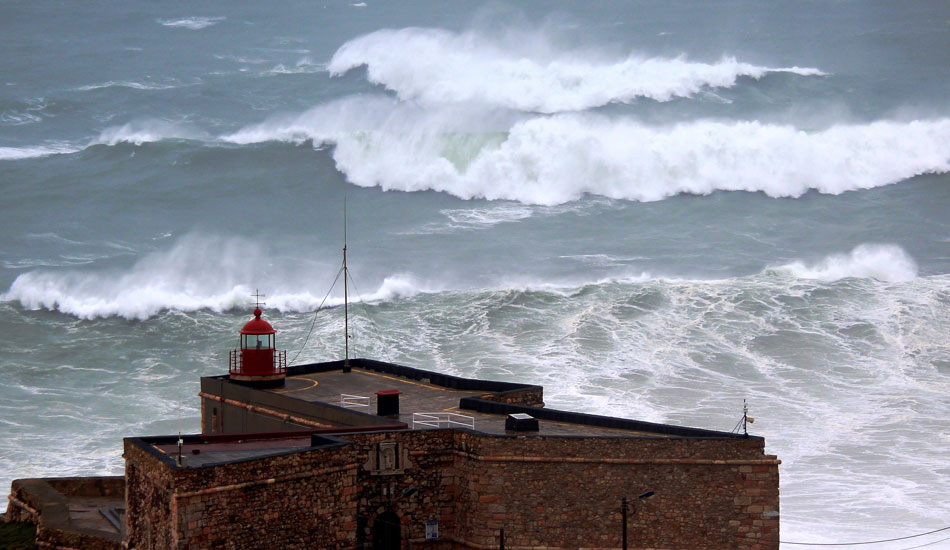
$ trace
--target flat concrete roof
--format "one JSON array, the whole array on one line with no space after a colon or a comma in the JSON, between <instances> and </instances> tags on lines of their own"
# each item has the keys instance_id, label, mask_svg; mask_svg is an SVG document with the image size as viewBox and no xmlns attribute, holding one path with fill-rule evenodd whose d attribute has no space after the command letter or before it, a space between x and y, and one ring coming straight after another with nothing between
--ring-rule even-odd
<instances>
[{"instance_id":1,"label":"flat concrete roof","mask_svg":"<svg viewBox=\"0 0 950 550\"><path fill-rule=\"evenodd\" d=\"M125 503L124 496L66 496L65 500L69 513L69 520L73 527L92 529L111 533L120 534L120 530L107 520L103 512L112 509L124 509Z\"/></svg>"},{"instance_id":2,"label":"flat concrete roof","mask_svg":"<svg viewBox=\"0 0 950 550\"><path fill-rule=\"evenodd\" d=\"M256 458L262 456L303 449L310 447L311 440L309 435L299 435L282 437L275 433L275 437L228 441L193 441L190 436L188 442L183 444L181 450L182 465L194 467ZM155 449L163 453L176 462L180 453L177 443L164 443L153 445Z\"/></svg>"},{"instance_id":3,"label":"flat concrete roof","mask_svg":"<svg viewBox=\"0 0 950 550\"><path fill-rule=\"evenodd\" d=\"M350 399L353 403L361 401L369 405L347 407L368 414L376 414L376 392L394 389L399 391L399 420L413 429L442 428L468 428L491 434L592 436L605 436L668 437L663 434L614 428L607 428L575 423L539 420L539 432L505 432L506 414L492 415L459 408L459 400L468 397L481 397L494 392L456 390L432 384L424 380L412 380L401 376L354 367L347 374L340 370L287 376L285 387L270 389L264 391L314 403L322 403L341 406L341 395L358 396L366 400Z\"/></svg>"}]
</instances>

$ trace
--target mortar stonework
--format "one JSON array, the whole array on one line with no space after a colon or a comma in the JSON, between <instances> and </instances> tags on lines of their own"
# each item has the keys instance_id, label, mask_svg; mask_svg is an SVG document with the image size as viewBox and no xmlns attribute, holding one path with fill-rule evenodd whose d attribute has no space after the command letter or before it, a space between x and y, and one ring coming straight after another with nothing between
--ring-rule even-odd
<instances>
[{"instance_id":1,"label":"mortar stonework","mask_svg":"<svg viewBox=\"0 0 950 550\"><path fill-rule=\"evenodd\" d=\"M500 531L504 529L507 549L615 548L621 547L620 500L627 495L633 507L628 521L630 548L774 550L778 548L778 460L764 453L764 442L758 438L724 440L691 438L497 436L457 430L425 430L344 434L342 445L309 448L283 455L195 468L180 468L148 451L133 440L126 440L128 548L179 549L224 548L372 548L374 523L385 511L398 515L404 548L498 548ZM396 473L370 469L377 443L392 442L409 458ZM425 541L425 522L438 520L439 540ZM637 501L636 496L648 490L656 491L652 500Z\"/></svg>"}]
</instances>

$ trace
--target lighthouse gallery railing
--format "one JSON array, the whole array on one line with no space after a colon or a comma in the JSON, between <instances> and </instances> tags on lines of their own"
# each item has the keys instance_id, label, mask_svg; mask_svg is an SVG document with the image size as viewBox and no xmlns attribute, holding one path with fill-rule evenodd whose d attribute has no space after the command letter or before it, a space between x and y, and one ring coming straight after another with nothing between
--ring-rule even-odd
<instances>
[{"instance_id":1,"label":"lighthouse gallery railing","mask_svg":"<svg viewBox=\"0 0 950 550\"><path fill-rule=\"evenodd\" d=\"M240 349L232 349L229 354L229 373L234 374L242 374L243 370L242 355ZM287 365L286 350L275 350L274 361L274 374L285 374Z\"/></svg>"}]
</instances>

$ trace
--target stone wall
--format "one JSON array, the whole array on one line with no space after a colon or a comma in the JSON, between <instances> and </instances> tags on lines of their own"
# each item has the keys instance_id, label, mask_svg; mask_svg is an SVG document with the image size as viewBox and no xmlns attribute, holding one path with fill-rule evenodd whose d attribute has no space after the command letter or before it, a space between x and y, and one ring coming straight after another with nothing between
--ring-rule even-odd
<instances>
[{"instance_id":1,"label":"stone wall","mask_svg":"<svg viewBox=\"0 0 950 550\"><path fill-rule=\"evenodd\" d=\"M176 488L173 472L156 461L155 457L143 449L125 440L124 456L126 460L125 476L127 485L126 506L126 539L129 548L176 548L178 537L172 511L173 494Z\"/></svg>"},{"instance_id":2,"label":"stone wall","mask_svg":"<svg viewBox=\"0 0 950 550\"><path fill-rule=\"evenodd\" d=\"M127 497L128 523L128 547L161 549L182 548L333 548L352 547L355 539L355 491L353 487L356 467L350 446L308 451L262 459L198 468L176 468L126 439L127 475L130 489Z\"/></svg>"},{"instance_id":3,"label":"stone wall","mask_svg":"<svg viewBox=\"0 0 950 550\"><path fill-rule=\"evenodd\" d=\"M413 540L420 548L425 540L425 525L427 521L437 521L441 533L451 535L456 532L457 510L455 505L460 488L457 484L457 456L453 451L456 432L447 429L415 432L355 434L343 436L354 443L356 457L370 457L380 443L394 442L402 449L408 462L403 473L388 473L384 471L373 471L369 460L363 459L357 474L359 505L359 518L358 543L371 543L376 519L387 510L395 513L402 522L401 534L403 540ZM447 549L453 546L443 544Z\"/></svg>"},{"instance_id":4,"label":"stone wall","mask_svg":"<svg viewBox=\"0 0 950 550\"><path fill-rule=\"evenodd\" d=\"M70 519L68 497L116 497L124 494L125 486L123 477L92 477L80 478L19 479L12 483L6 515L6 521L36 524L36 544L38 548L54 548L60 550L120 550L122 537L116 533L76 526Z\"/></svg>"},{"instance_id":5,"label":"stone wall","mask_svg":"<svg viewBox=\"0 0 950 550\"><path fill-rule=\"evenodd\" d=\"M630 548L774 550L778 548L778 460L764 454L761 438L737 439L495 436L455 430L420 431L355 433L339 436L349 443L260 459L199 468L178 468L127 439L128 514L129 548L146 548L147 528L153 535L151 548L371 548L377 521L397 517L401 539L428 550L463 548L497 548L500 529L505 529L507 549L620 548L620 501L625 495L633 500L628 525ZM425 522L438 521L440 540L425 541ZM635 497L648 489L656 492L652 500L636 501ZM389 458L381 458L381 448L390 450Z\"/></svg>"},{"instance_id":6,"label":"stone wall","mask_svg":"<svg viewBox=\"0 0 950 550\"><path fill-rule=\"evenodd\" d=\"M468 443L467 459L459 463L460 507L465 522L459 527L469 541L480 546L497 546L499 531L505 529L507 548L618 548L621 544L620 503L624 496L631 498L632 508L627 526L630 548L699 549L778 549L778 461L762 454L761 442L753 440L722 441L691 439L666 440L532 437L517 445L511 440L464 436ZM636 501L636 497L651 489L656 495L647 501Z\"/></svg>"}]
</instances>

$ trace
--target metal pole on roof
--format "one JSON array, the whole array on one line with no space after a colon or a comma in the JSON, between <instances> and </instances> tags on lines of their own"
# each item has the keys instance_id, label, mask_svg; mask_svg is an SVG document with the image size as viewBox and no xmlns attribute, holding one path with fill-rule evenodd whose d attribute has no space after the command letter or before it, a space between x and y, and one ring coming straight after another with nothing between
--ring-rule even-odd
<instances>
[{"instance_id":1,"label":"metal pole on roof","mask_svg":"<svg viewBox=\"0 0 950 550\"><path fill-rule=\"evenodd\" d=\"M351 372L351 368L349 363L348 342L349 338L348 323L348 281L347 254L346 209L346 196L344 196L344 236L343 259L344 296L345 336L345 355L343 371L345 373Z\"/></svg>"}]
</instances>

